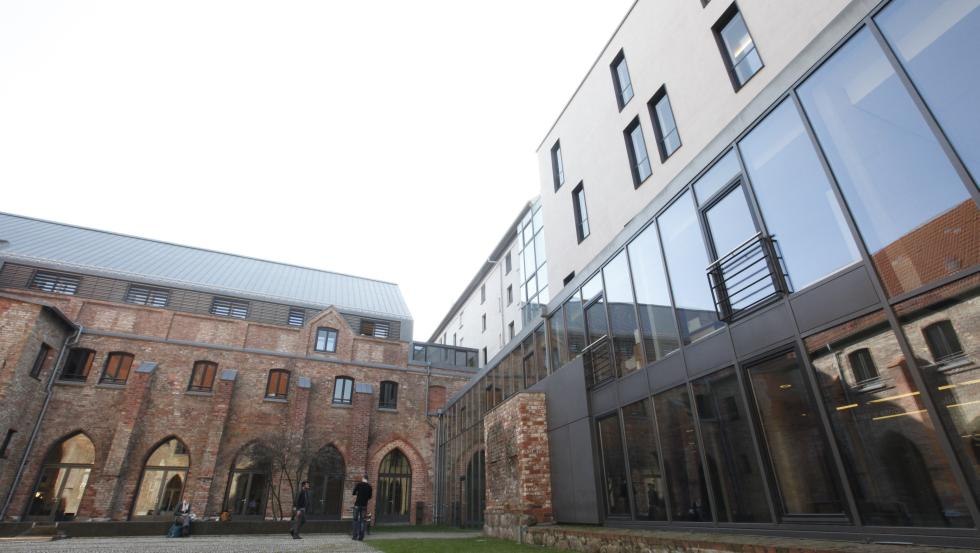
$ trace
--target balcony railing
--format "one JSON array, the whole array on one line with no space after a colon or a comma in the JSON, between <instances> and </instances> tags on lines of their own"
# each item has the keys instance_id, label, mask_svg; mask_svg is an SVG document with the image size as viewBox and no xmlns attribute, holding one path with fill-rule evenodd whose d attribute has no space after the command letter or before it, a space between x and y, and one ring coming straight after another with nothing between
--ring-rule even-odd
<instances>
[{"instance_id":1,"label":"balcony railing","mask_svg":"<svg viewBox=\"0 0 980 553\"><path fill-rule=\"evenodd\" d=\"M610 346L611 342L607 336L603 336L588 346L583 350L582 355L587 381L590 388L616 377L614 364L612 362Z\"/></svg>"},{"instance_id":2,"label":"balcony railing","mask_svg":"<svg viewBox=\"0 0 980 553\"><path fill-rule=\"evenodd\" d=\"M719 319L730 322L753 308L767 302L773 298L786 293L786 276L781 269L782 265L775 239L764 235L761 231L707 267L707 275Z\"/></svg>"}]
</instances>

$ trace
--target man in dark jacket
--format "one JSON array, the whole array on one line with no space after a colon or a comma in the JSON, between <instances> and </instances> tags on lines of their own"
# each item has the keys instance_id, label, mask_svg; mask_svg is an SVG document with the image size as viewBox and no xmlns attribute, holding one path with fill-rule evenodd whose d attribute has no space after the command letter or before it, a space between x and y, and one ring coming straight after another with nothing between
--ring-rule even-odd
<instances>
[{"instance_id":1,"label":"man in dark jacket","mask_svg":"<svg viewBox=\"0 0 980 553\"><path fill-rule=\"evenodd\" d=\"M305 511L310 506L311 502L309 490L310 486L308 481L301 482L301 489L297 495L293 505L294 509L294 514L292 523L290 533L294 539L302 539L299 534L300 529L305 522Z\"/></svg>"},{"instance_id":2,"label":"man in dark jacket","mask_svg":"<svg viewBox=\"0 0 980 553\"><path fill-rule=\"evenodd\" d=\"M368 503L372 496L372 488L368 482L366 474L359 483L355 485L352 494L355 498L353 516L353 540L363 541L366 529L366 512Z\"/></svg>"}]
</instances>

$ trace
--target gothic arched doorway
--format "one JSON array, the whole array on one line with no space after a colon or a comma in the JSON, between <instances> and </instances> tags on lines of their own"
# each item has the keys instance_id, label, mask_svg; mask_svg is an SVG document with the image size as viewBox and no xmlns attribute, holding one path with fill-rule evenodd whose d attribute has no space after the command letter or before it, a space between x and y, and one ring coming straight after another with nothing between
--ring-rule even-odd
<instances>
[{"instance_id":1,"label":"gothic arched doorway","mask_svg":"<svg viewBox=\"0 0 980 553\"><path fill-rule=\"evenodd\" d=\"M310 518L329 519L341 519L345 476L345 463L339 451L332 445L327 445L319 451L310 464L308 479L310 483L312 504L306 513Z\"/></svg>"},{"instance_id":2,"label":"gothic arched doorway","mask_svg":"<svg viewBox=\"0 0 980 553\"><path fill-rule=\"evenodd\" d=\"M243 448L237 455L230 471L224 510L229 512L234 518L264 518L266 502L271 482L271 463L256 451L255 443Z\"/></svg>"},{"instance_id":3,"label":"gothic arched doorway","mask_svg":"<svg viewBox=\"0 0 980 553\"><path fill-rule=\"evenodd\" d=\"M466 526L482 527L484 520L484 513L486 501L485 470L485 450L481 449L473 454L466 467L465 480L465 488L463 521Z\"/></svg>"},{"instance_id":4,"label":"gothic arched doorway","mask_svg":"<svg viewBox=\"0 0 980 553\"><path fill-rule=\"evenodd\" d=\"M95 453L94 445L86 435L78 433L61 441L50 449L43 462L42 469L27 512L26 518L36 520L72 520L76 515L82 499L94 461Z\"/></svg>"},{"instance_id":5,"label":"gothic arched doorway","mask_svg":"<svg viewBox=\"0 0 980 553\"><path fill-rule=\"evenodd\" d=\"M381 462L379 469L378 482L378 496L376 510L376 521L381 522L409 522L410 516L412 473L410 464L406 456L398 449L394 449L385 456Z\"/></svg>"},{"instance_id":6,"label":"gothic arched doorway","mask_svg":"<svg viewBox=\"0 0 980 553\"><path fill-rule=\"evenodd\" d=\"M145 463L132 513L133 517L144 517L149 516L169 518L177 508L183 492L189 466L189 453L183 442L176 438L169 438L157 446L150 455Z\"/></svg>"}]
</instances>

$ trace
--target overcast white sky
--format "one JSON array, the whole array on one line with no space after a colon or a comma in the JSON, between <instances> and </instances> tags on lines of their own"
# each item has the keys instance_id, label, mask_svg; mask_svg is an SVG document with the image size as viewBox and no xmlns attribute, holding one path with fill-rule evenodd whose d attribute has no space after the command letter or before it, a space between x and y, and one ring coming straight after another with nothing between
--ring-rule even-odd
<instances>
[{"instance_id":1,"label":"overcast white sky","mask_svg":"<svg viewBox=\"0 0 980 553\"><path fill-rule=\"evenodd\" d=\"M527 200L539 193L535 149L634 0L372 1L82 1L0 0L0 211L397 282L414 314L416 339L426 340Z\"/></svg>"}]
</instances>

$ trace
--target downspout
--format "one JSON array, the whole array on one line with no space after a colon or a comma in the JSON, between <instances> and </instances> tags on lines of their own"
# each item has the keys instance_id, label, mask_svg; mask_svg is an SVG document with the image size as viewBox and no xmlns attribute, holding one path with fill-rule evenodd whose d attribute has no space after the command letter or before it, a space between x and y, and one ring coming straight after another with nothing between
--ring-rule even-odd
<instances>
[{"instance_id":1,"label":"downspout","mask_svg":"<svg viewBox=\"0 0 980 553\"><path fill-rule=\"evenodd\" d=\"M0 510L0 523L4 520L16 489L23 475L30 453L34 446L52 396L53 385L60 370L64 356L69 347L77 344L84 328L79 324L74 334L67 337L61 349L46 386L44 403L36 420L27 445L4 502L3 506Z\"/></svg>"}]
</instances>

